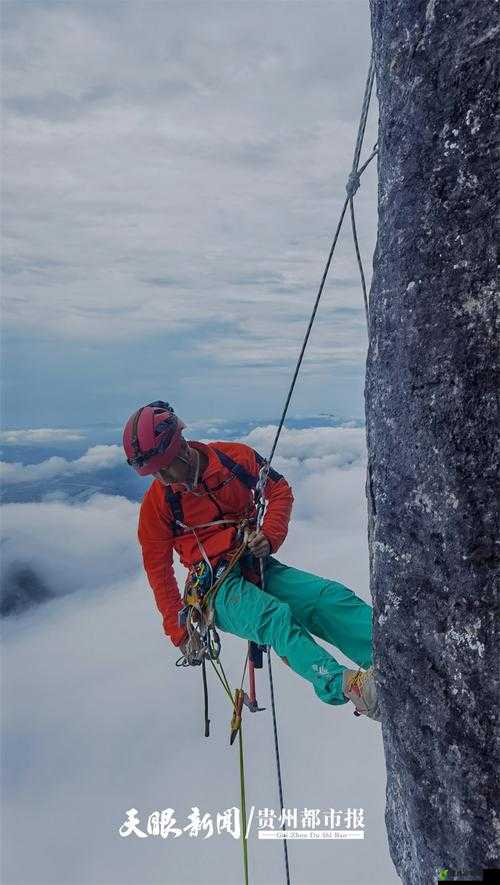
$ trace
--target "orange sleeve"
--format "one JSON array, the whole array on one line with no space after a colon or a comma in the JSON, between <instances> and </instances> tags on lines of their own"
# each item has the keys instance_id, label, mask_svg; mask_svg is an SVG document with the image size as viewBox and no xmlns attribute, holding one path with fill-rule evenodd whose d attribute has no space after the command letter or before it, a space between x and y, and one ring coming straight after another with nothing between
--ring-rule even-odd
<instances>
[{"instance_id":1,"label":"orange sleeve","mask_svg":"<svg viewBox=\"0 0 500 885\"><path fill-rule=\"evenodd\" d=\"M266 495L267 507L262 524L262 530L270 543L272 553L276 552L283 543L287 535L294 499L291 487L283 476L274 480L270 474L266 484Z\"/></svg>"},{"instance_id":2,"label":"orange sleeve","mask_svg":"<svg viewBox=\"0 0 500 885\"><path fill-rule=\"evenodd\" d=\"M271 467L266 484L266 499L267 505L261 529L270 543L272 553L276 552L283 543L287 535L294 499L291 487L283 476ZM251 474L258 477L264 458L250 446L241 443L234 445L234 452L231 456L242 463Z\"/></svg>"},{"instance_id":3,"label":"orange sleeve","mask_svg":"<svg viewBox=\"0 0 500 885\"><path fill-rule=\"evenodd\" d=\"M175 646L179 646L187 636L185 628L178 626L177 615L183 605L173 568L173 531L166 513L161 511L159 499L153 495L153 485L145 495L140 510L138 536L141 547L144 566L150 585L153 591L157 607L163 619L164 632L171 640Z\"/></svg>"}]
</instances>

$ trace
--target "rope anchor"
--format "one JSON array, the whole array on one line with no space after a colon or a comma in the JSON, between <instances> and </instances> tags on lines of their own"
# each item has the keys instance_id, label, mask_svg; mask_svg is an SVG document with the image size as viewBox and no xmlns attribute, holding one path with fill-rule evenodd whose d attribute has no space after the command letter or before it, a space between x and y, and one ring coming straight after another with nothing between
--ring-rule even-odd
<instances>
[{"instance_id":1,"label":"rope anchor","mask_svg":"<svg viewBox=\"0 0 500 885\"><path fill-rule=\"evenodd\" d=\"M346 186L346 192L350 199L357 191L360 185L360 174L356 171L352 170L348 177L348 180Z\"/></svg>"}]
</instances>

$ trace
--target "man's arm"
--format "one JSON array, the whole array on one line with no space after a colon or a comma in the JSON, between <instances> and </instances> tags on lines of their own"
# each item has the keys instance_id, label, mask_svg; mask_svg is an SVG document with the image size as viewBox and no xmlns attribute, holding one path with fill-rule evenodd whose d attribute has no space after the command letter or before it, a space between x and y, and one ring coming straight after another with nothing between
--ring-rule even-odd
<instances>
[{"instance_id":1,"label":"man's arm","mask_svg":"<svg viewBox=\"0 0 500 885\"><path fill-rule=\"evenodd\" d=\"M261 529L269 541L272 553L276 552L283 543L287 536L294 498L291 488L285 478L275 479L268 477L266 488L267 509L262 524Z\"/></svg>"},{"instance_id":2,"label":"man's arm","mask_svg":"<svg viewBox=\"0 0 500 885\"><path fill-rule=\"evenodd\" d=\"M267 479L266 488L267 509L262 523L261 530L269 541L272 553L277 551L286 538L294 499L291 487L283 476L271 468ZM244 444L237 444L242 451L232 456L243 464L254 476L258 476L265 459L251 447Z\"/></svg>"},{"instance_id":3,"label":"man's arm","mask_svg":"<svg viewBox=\"0 0 500 885\"><path fill-rule=\"evenodd\" d=\"M151 587L153 591L157 607L162 616L164 632L171 640L175 646L179 646L187 636L185 628L178 626L177 615L183 605L173 568L173 533L171 525L165 513L160 510L159 503L149 491L145 496L141 506L139 521L138 536L141 545L144 567Z\"/></svg>"}]
</instances>

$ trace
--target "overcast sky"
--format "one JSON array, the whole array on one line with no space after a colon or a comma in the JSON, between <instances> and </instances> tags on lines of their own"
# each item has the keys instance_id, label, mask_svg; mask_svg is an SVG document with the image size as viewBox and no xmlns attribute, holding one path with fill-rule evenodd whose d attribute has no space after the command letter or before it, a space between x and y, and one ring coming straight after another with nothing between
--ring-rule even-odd
<instances>
[{"instance_id":1,"label":"overcast sky","mask_svg":"<svg viewBox=\"0 0 500 885\"><path fill-rule=\"evenodd\" d=\"M185 418L273 416L280 412L345 193L370 53L368 0L316 2L92 2L3 2L4 192L3 427L68 427L108 420L119 425L141 402L167 397ZM297 411L323 410L361 416L366 337L362 299L349 229L346 224L292 406ZM371 164L357 197L359 227L368 278L376 231L376 163ZM376 107L368 122L365 157L376 139Z\"/></svg>"}]
</instances>

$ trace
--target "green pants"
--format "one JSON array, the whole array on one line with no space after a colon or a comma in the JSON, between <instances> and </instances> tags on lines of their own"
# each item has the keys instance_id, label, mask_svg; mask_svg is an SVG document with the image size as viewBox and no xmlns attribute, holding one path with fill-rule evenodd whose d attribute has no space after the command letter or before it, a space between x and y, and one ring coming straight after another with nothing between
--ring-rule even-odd
<instances>
[{"instance_id":1,"label":"green pants","mask_svg":"<svg viewBox=\"0 0 500 885\"><path fill-rule=\"evenodd\" d=\"M215 625L222 630L259 644L269 645L297 673L309 681L320 699L326 703L335 705L347 702L342 690L342 678L345 668L326 650L313 639L313 634L334 645L344 654L362 668L367 668L373 663L372 650L372 608L344 585L286 565L271 557L267 558L265 565L265 592L242 576L238 563L216 593L214 605Z\"/></svg>"}]
</instances>

